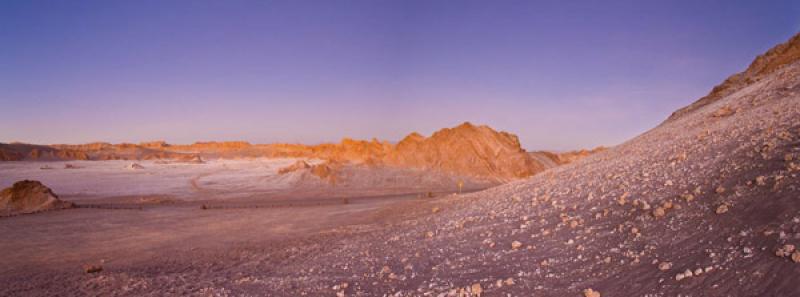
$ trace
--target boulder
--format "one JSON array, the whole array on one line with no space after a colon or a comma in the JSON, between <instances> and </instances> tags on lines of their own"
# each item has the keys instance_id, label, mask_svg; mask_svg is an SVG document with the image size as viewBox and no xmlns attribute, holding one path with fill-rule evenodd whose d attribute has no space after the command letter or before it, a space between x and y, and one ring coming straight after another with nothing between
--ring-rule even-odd
<instances>
[{"instance_id":1,"label":"boulder","mask_svg":"<svg viewBox=\"0 0 800 297\"><path fill-rule=\"evenodd\" d=\"M74 204L70 202L60 200L56 194L49 188L45 186L39 181L23 180L13 184L13 186L5 189L0 192L0 216L6 216L60 209L73 208Z\"/></svg>"}]
</instances>

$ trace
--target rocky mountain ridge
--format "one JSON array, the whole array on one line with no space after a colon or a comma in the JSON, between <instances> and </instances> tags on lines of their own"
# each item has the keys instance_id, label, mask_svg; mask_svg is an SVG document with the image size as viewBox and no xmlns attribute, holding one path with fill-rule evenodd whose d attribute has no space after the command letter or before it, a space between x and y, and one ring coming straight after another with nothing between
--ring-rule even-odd
<instances>
[{"instance_id":1,"label":"rocky mountain ridge","mask_svg":"<svg viewBox=\"0 0 800 297\"><path fill-rule=\"evenodd\" d=\"M458 126L439 130L427 138L414 131L395 145L386 141L344 139L339 143L329 143L317 145L283 144L251 144L247 142L199 142L189 145L175 145L160 141L132 144L93 143L80 145L34 145L18 143L0 144L0 161L41 160L45 161L64 160L172 160L179 162L196 162L203 159L231 159L264 157L273 158L313 158L339 163L351 163L369 166L381 165L408 168L431 170L503 181L527 177L557 165L568 163L593 151L559 153L537 152L535 158L522 148L516 135L506 132L498 132L487 126L478 126L466 122Z\"/></svg>"}]
</instances>

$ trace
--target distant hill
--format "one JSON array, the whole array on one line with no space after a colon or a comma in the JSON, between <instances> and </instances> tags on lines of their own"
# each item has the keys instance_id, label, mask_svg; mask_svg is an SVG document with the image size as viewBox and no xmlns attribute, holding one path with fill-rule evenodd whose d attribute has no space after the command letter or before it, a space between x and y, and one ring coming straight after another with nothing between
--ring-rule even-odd
<instances>
[{"instance_id":1,"label":"distant hill","mask_svg":"<svg viewBox=\"0 0 800 297\"><path fill-rule=\"evenodd\" d=\"M199 142L188 145L174 145L161 141L132 144L93 143L80 145L37 145L17 143L5 144L0 143L0 161L36 160L41 161L68 160L148 160L159 159L189 162L204 159L222 159L268 157L312 158L371 166L380 165L431 170L503 181L530 176L549 168L574 161L593 152L587 151L563 153L543 152L529 153L522 149L516 135L506 132L498 132L487 126L477 126L467 122L455 127L439 130L427 138L415 132L410 134L397 144L376 140L356 140L345 138L341 142L308 146L297 144L251 144L247 142Z\"/></svg>"}]
</instances>

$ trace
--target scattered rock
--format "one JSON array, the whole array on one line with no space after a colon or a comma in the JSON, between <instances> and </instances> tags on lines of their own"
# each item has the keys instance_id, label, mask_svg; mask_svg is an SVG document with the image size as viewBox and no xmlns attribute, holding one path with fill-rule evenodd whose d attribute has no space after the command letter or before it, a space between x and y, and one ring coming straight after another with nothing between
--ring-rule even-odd
<instances>
[{"instance_id":1,"label":"scattered rock","mask_svg":"<svg viewBox=\"0 0 800 297\"><path fill-rule=\"evenodd\" d=\"M507 286L510 286L515 284L515 282L513 278L510 277L504 280L504 284Z\"/></svg>"},{"instance_id":2,"label":"scattered rock","mask_svg":"<svg viewBox=\"0 0 800 297\"><path fill-rule=\"evenodd\" d=\"M688 269L684 271L684 276L687 277L691 277L693 276L693 272L690 270Z\"/></svg>"},{"instance_id":3,"label":"scattered rock","mask_svg":"<svg viewBox=\"0 0 800 297\"><path fill-rule=\"evenodd\" d=\"M697 276L701 275L703 273L703 269L702 268L698 268L694 270L694 275Z\"/></svg>"},{"instance_id":4,"label":"scattered rock","mask_svg":"<svg viewBox=\"0 0 800 297\"><path fill-rule=\"evenodd\" d=\"M675 276L675 280L678 281L680 281L685 278L684 274L683 273L679 273Z\"/></svg>"},{"instance_id":5,"label":"scattered rock","mask_svg":"<svg viewBox=\"0 0 800 297\"><path fill-rule=\"evenodd\" d=\"M713 113L712 116L717 118L726 117L734 114L736 111L728 106L724 106L720 108Z\"/></svg>"},{"instance_id":6,"label":"scattered rock","mask_svg":"<svg viewBox=\"0 0 800 297\"><path fill-rule=\"evenodd\" d=\"M640 233L639 229L635 227L632 227L631 229L631 233L635 235L639 235Z\"/></svg>"},{"instance_id":7,"label":"scattered rock","mask_svg":"<svg viewBox=\"0 0 800 297\"><path fill-rule=\"evenodd\" d=\"M588 288L590 289L585 289L583 292L584 297L601 297L601 294L597 291L592 290L594 289Z\"/></svg>"},{"instance_id":8,"label":"scattered rock","mask_svg":"<svg viewBox=\"0 0 800 297\"><path fill-rule=\"evenodd\" d=\"M691 270L687 269L682 273L678 273L675 278L676 281L679 281L683 279L688 278L693 276L693 272Z\"/></svg>"},{"instance_id":9,"label":"scattered rock","mask_svg":"<svg viewBox=\"0 0 800 297\"><path fill-rule=\"evenodd\" d=\"M659 218L664 216L665 214L665 209L661 207L658 207L654 209L652 213L653 217Z\"/></svg>"},{"instance_id":10,"label":"scattered rock","mask_svg":"<svg viewBox=\"0 0 800 297\"><path fill-rule=\"evenodd\" d=\"M726 213L729 209L728 205L724 203L723 203L716 208L715 213L718 214L722 214Z\"/></svg>"},{"instance_id":11,"label":"scattered rock","mask_svg":"<svg viewBox=\"0 0 800 297\"><path fill-rule=\"evenodd\" d=\"M776 256L781 257L787 257L793 254L796 250L796 249L795 245L789 244L785 244L784 246L776 251Z\"/></svg>"},{"instance_id":12,"label":"scattered rock","mask_svg":"<svg viewBox=\"0 0 800 297\"><path fill-rule=\"evenodd\" d=\"M512 250L516 250L522 247L524 245L521 242L517 241L513 241L511 244L511 246Z\"/></svg>"},{"instance_id":13,"label":"scattered rock","mask_svg":"<svg viewBox=\"0 0 800 297\"><path fill-rule=\"evenodd\" d=\"M103 269L104 268L100 265L86 264L83 266L84 272L88 274L101 272Z\"/></svg>"},{"instance_id":14,"label":"scattered rock","mask_svg":"<svg viewBox=\"0 0 800 297\"><path fill-rule=\"evenodd\" d=\"M480 283L475 283L471 285L471 293L476 296L479 297L480 297L483 291Z\"/></svg>"},{"instance_id":15,"label":"scattered rock","mask_svg":"<svg viewBox=\"0 0 800 297\"><path fill-rule=\"evenodd\" d=\"M662 271L666 271L670 269L671 269L673 264L670 262L663 261L658 264L658 269Z\"/></svg>"},{"instance_id":16,"label":"scattered rock","mask_svg":"<svg viewBox=\"0 0 800 297\"><path fill-rule=\"evenodd\" d=\"M137 163L132 163L125 167L128 169L133 170L140 170L145 169L145 167Z\"/></svg>"},{"instance_id":17,"label":"scattered rock","mask_svg":"<svg viewBox=\"0 0 800 297\"><path fill-rule=\"evenodd\" d=\"M619 205L625 205L627 202L627 198L630 194L629 192L625 192L624 194L619 197L618 197L617 201Z\"/></svg>"}]
</instances>

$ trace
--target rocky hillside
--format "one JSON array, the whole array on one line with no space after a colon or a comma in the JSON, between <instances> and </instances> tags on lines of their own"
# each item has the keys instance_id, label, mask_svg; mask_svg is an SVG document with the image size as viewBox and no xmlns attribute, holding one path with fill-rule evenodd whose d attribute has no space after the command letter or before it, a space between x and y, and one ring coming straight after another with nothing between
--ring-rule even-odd
<instances>
[{"instance_id":1,"label":"rocky hillside","mask_svg":"<svg viewBox=\"0 0 800 297\"><path fill-rule=\"evenodd\" d=\"M607 148L601 146L590 150L582 149L582 150L562 152L560 153L545 151L540 151L528 152L529 156L540 162L542 164L548 169L562 165L571 163L588 156L597 153L607 150Z\"/></svg>"},{"instance_id":2,"label":"rocky hillside","mask_svg":"<svg viewBox=\"0 0 800 297\"><path fill-rule=\"evenodd\" d=\"M675 120L681 117L698 110L705 106L715 102L763 79L774 73L783 67L790 65L800 59L800 35L796 35L786 42L776 46L765 53L757 57L745 71L730 76L722 83L714 87L708 95L687 106L676 111L670 116L669 120Z\"/></svg>"}]
</instances>

